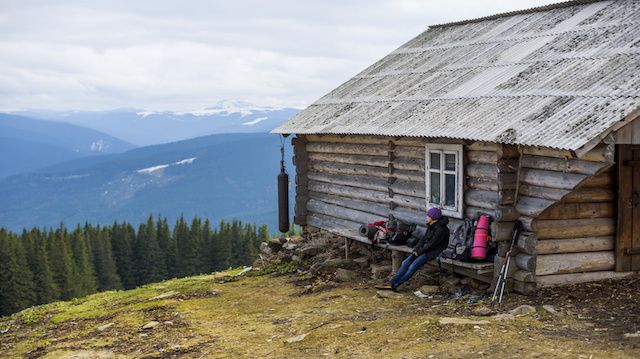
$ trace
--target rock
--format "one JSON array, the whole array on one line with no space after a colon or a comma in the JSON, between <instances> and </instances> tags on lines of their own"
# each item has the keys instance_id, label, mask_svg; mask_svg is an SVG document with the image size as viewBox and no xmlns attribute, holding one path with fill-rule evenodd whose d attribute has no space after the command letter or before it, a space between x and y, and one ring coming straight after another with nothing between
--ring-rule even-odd
<instances>
[{"instance_id":1,"label":"rock","mask_svg":"<svg viewBox=\"0 0 640 359\"><path fill-rule=\"evenodd\" d=\"M291 337L285 340L285 343L293 343L300 342L306 338L310 333L305 333L300 335L292 337Z\"/></svg>"},{"instance_id":2,"label":"rock","mask_svg":"<svg viewBox=\"0 0 640 359\"><path fill-rule=\"evenodd\" d=\"M386 299L394 299L403 298L404 296L403 294L388 290L380 290L376 292L376 293L378 297Z\"/></svg>"},{"instance_id":3,"label":"rock","mask_svg":"<svg viewBox=\"0 0 640 359\"><path fill-rule=\"evenodd\" d=\"M287 241L288 240L284 237L279 237L281 238L274 238L280 241L279 242L282 244L285 244Z\"/></svg>"},{"instance_id":4,"label":"rock","mask_svg":"<svg viewBox=\"0 0 640 359\"><path fill-rule=\"evenodd\" d=\"M491 318L495 320L501 321L506 320L511 320L515 319L514 315L506 313L500 313L502 314L497 314L492 316Z\"/></svg>"},{"instance_id":5,"label":"rock","mask_svg":"<svg viewBox=\"0 0 640 359\"><path fill-rule=\"evenodd\" d=\"M295 254L291 256L291 261L294 262L298 263L302 262L302 258L298 255Z\"/></svg>"},{"instance_id":6,"label":"rock","mask_svg":"<svg viewBox=\"0 0 640 359\"><path fill-rule=\"evenodd\" d=\"M114 323L109 323L98 327L97 330L101 332L106 330L108 329L114 325Z\"/></svg>"},{"instance_id":7,"label":"rock","mask_svg":"<svg viewBox=\"0 0 640 359\"><path fill-rule=\"evenodd\" d=\"M338 268L335 273L335 279L339 282L350 282L355 280L357 276L357 273L353 271L341 268Z\"/></svg>"},{"instance_id":8,"label":"rock","mask_svg":"<svg viewBox=\"0 0 640 359\"><path fill-rule=\"evenodd\" d=\"M391 273L392 269L392 265L376 264L371 264L370 269L371 267L372 277L373 279L377 279L386 277L387 275Z\"/></svg>"},{"instance_id":9,"label":"rock","mask_svg":"<svg viewBox=\"0 0 640 359\"><path fill-rule=\"evenodd\" d=\"M164 321L163 325L164 324L165 325L172 326L174 325L173 321Z\"/></svg>"},{"instance_id":10,"label":"rock","mask_svg":"<svg viewBox=\"0 0 640 359\"><path fill-rule=\"evenodd\" d=\"M156 321L150 321L141 328L146 330L148 329L152 329L160 325L160 323Z\"/></svg>"},{"instance_id":11,"label":"rock","mask_svg":"<svg viewBox=\"0 0 640 359\"><path fill-rule=\"evenodd\" d=\"M423 286L419 288L419 291L424 294L427 295L438 293L440 289L440 287L435 285L423 285Z\"/></svg>"},{"instance_id":12,"label":"rock","mask_svg":"<svg viewBox=\"0 0 640 359\"><path fill-rule=\"evenodd\" d=\"M368 267L370 263L370 259L368 257L362 256L364 257L360 257L356 258L353 260L355 264L359 267L363 269Z\"/></svg>"},{"instance_id":13,"label":"rock","mask_svg":"<svg viewBox=\"0 0 640 359\"><path fill-rule=\"evenodd\" d=\"M297 255L303 259L309 258L314 256L318 254L320 251L320 247L314 246L308 246L310 247L305 247L300 249L297 251Z\"/></svg>"},{"instance_id":14,"label":"rock","mask_svg":"<svg viewBox=\"0 0 640 359\"><path fill-rule=\"evenodd\" d=\"M269 248L273 253L277 253L278 252L282 249L283 245L278 238L273 238L275 239L271 239L267 244Z\"/></svg>"},{"instance_id":15,"label":"rock","mask_svg":"<svg viewBox=\"0 0 640 359\"><path fill-rule=\"evenodd\" d=\"M626 333L624 334L624 338L630 339L635 338L640 338L640 331L638 331L634 333Z\"/></svg>"},{"instance_id":16,"label":"rock","mask_svg":"<svg viewBox=\"0 0 640 359\"><path fill-rule=\"evenodd\" d=\"M550 314L558 314L558 311L551 305L543 305L542 308L544 310Z\"/></svg>"},{"instance_id":17,"label":"rock","mask_svg":"<svg viewBox=\"0 0 640 359\"><path fill-rule=\"evenodd\" d=\"M349 259L329 259L324 262L318 263L311 266L310 270L311 274L318 274L320 273L327 274L335 272L338 268L351 269L355 266L353 260Z\"/></svg>"},{"instance_id":18,"label":"rock","mask_svg":"<svg viewBox=\"0 0 640 359\"><path fill-rule=\"evenodd\" d=\"M180 293L173 291L169 291L171 292L166 292L154 297L153 297L148 300L156 300L168 298L172 297Z\"/></svg>"},{"instance_id":19,"label":"rock","mask_svg":"<svg viewBox=\"0 0 640 359\"><path fill-rule=\"evenodd\" d=\"M460 279L458 277L454 276L450 276L441 281L441 285L447 288L452 289L456 288L456 286L460 283Z\"/></svg>"},{"instance_id":20,"label":"rock","mask_svg":"<svg viewBox=\"0 0 640 359\"><path fill-rule=\"evenodd\" d=\"M523 316L531 314L536 312L536 308L530 305L521 305L517 307L510 311L510 315L511 314L515 316Z\"/></svg>"},{"instance_id":21,"label":"rock","mask_svg":"<svg viewBox=\"0 0 640 359\"><path fill-rule=\"evenodd\" d=\"M289 251L291 251L295 250L298 246L299 245L293 242L289 241L282 245L282 249Z\"/></svg>"},{"instance_id":22,"label":"rock","mask_svg":"<svg viewBox=\"0 0 640 359\"><path fill-rule=\"evenodd\" d=\"M491 308L484 306L479 306L481 307L477 307L472 310L472 314L476 316L489 316L493 314L494 314L494 312Z\"/></svg>"},{"instance_id":23,"label":"rock","mask_svg":"<svg viewBox=\"0 0 640 359\"><path fill-rule=\"evenodd\" d=\"M260 252L268 256L269 256L272 254L272 250L269 247L268 243L265 242L261 242L260 245Z\"/></svg>"},{"instance_id":24,"label":"rock","mask_svg":"<svg viewBox=\"0 0 640 359\"><path fill-rule=\"evenodd\" d=\"M490 322L486 320L474 320L463 318L444 317L439 319L438 323L442 325L478 325L489 324Z\"/></svg>"}]
</instances>

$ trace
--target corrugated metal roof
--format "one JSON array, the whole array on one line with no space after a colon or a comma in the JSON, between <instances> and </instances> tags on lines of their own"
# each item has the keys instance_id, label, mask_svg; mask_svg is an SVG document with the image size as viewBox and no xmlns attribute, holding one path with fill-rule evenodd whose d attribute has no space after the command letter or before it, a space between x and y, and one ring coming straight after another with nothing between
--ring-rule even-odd
<instances>
[{"instance_id":1,"label":"corrugated metal roof","mask_svg":"<svg viewBox=\"0 0 640 359\"><path fill-rule=\"evenodd\" d=\"M590 141L615 127L619 127L627 115L640 107L640 0L578 1L532 11L518 12L444 26L432 27L374 64L323 97L274 131L274 133L322 134L372 134L379 135L453 138L578 150Z\"/></svg>"}]
</instances>

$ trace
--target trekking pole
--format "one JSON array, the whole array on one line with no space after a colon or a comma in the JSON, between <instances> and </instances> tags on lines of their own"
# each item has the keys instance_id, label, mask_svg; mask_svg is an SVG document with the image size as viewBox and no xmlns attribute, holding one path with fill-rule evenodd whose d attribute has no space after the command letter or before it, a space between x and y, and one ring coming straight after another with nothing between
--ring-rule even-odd
<instances>
[{"instance_id":1,"label":"trekking pole","mask_svg":"<svg viewBox=\"0 0 640 359\"><path fill-rule=\"evenodd\" d=\"M504 293L504 289L506 284L510 262L511 254L513 247L516 243L520 235L522 228L522 224L520 221L516 221L512 232L512 236L509 247L508 251L505 255L505 259L503 263L497 279L492 298L492 302L493 304L498 297L499 301L498 304L501 304Z\"/></svg>"}]
</instances>

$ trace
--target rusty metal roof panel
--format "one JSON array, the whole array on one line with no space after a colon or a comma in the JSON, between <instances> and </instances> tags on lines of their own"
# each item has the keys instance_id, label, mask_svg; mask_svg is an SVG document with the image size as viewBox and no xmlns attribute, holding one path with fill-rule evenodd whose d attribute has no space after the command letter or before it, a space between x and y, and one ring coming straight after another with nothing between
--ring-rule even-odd
<instances>
[{"instance_id":1,"label":"rusty metal roof panel","mask_svg":"<svg viewBox=\"0 0 640 359\"><path fill-rule=\"evenodd\" d=\"M532 10L430 28L327 94L274 131L274 133L323 134L361 134L453 138L549 147L576 150L620 124L626 116L640 107L640 0L621 0L617 1L575 1Z\"/></svg>"}]
</instances>

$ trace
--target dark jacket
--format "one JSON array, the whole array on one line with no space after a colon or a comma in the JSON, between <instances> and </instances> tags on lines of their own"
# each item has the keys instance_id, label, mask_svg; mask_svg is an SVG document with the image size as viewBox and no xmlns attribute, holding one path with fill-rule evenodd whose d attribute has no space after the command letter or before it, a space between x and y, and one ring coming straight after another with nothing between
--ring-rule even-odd
<instances>
[{"instance_id":1,"label":"dark jacket","mask_svg":"<svg viewBox=\"0 0 640 359\"><path fill-rule=\"evenodd\" d=\"M449 221L447 217L443 216L433 224L427 226L427 229L424 235L416 245L413 250L417 252L418 256L431 251L436 256L446 249L448 245L450 232L447 226Z\"/></svg>"}]
</instances>

